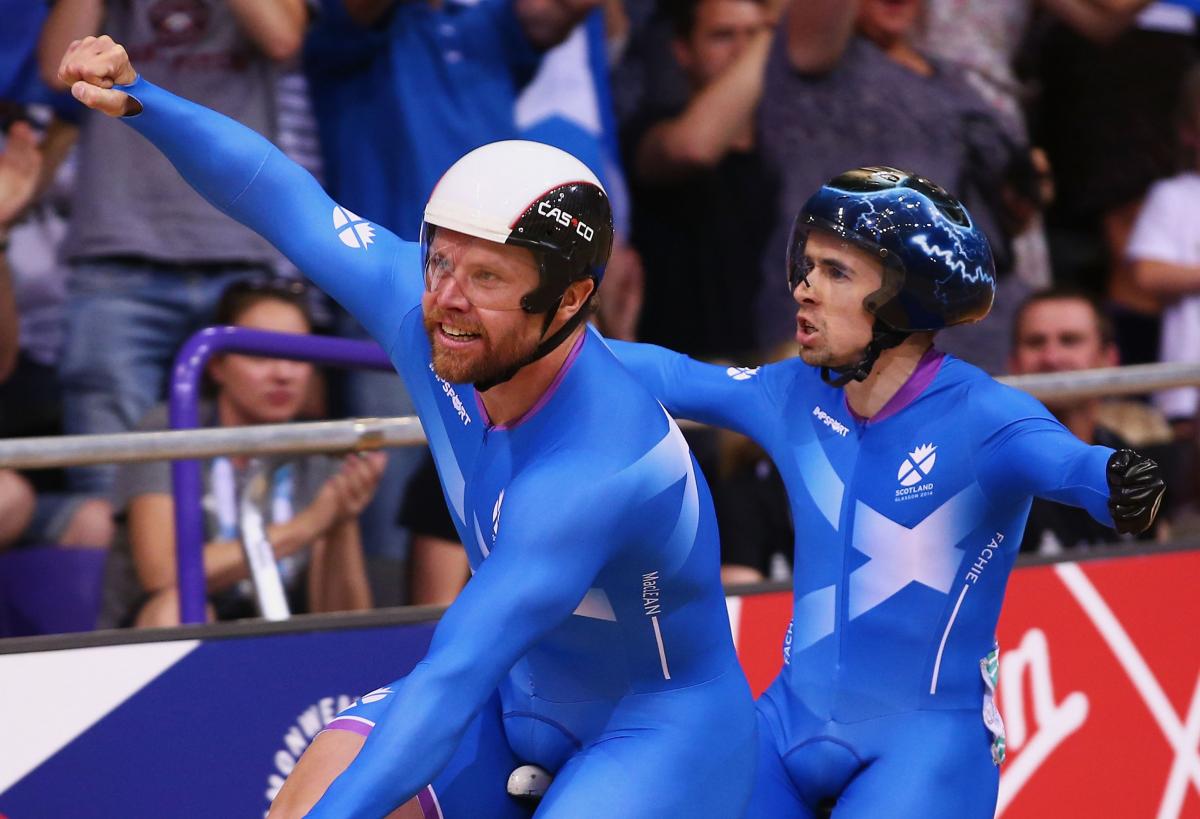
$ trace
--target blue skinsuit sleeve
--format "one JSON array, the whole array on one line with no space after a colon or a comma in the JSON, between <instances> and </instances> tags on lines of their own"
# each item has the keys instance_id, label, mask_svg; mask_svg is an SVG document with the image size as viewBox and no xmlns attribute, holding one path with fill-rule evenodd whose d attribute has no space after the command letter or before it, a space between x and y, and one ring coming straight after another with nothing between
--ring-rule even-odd
<instances>
[{"instance_id":1,"label":"blue skinsuit sleeve","mask_svg":"<svg viewBox=\"0 0 1200 819\"><path fill-rule=\"evenodd\" d=\"M620 486L612 487L618 500L605 493L577 493L579 502L565 502L559 487L567 474L572 482L580 480L579 469L549 471L542 468L542 479L528 472L509 487L491 553L438 624L428 654L400 684L395 697L351 765L334 781L309 817L380 817L409 799L434 778L450 758L466 728L512 666L541 638L573 613L612 553L615 522L606 510L622 506ZM585 504L590 497L606 497L606 504Z\"/></svg>"},{"instance_id":2,"label":"blue skinsuit sleeve","mask_svg":"<svg viewBox=\"0 0 1200 819\"><path fill-rule=\"evenodd\" d=\"M334 220L336 205L308 172L293 162L261 135L229 118L177 96L139 77L130 86L119 86L143 104L143 113L123 119L152 143L173 163L184 179L215 207L266 238L321 288L339 302L389 351L402 317L419 303L422 285L416 265L417 248L378 226L362 224L350 239L355 245L350 247L340 236ZM355 232L354 222L340 227Z\"/></svg>"},{"instance_id":3,"label":"blue skinsuit sleeve","mask_svg":"<svg viewBox=\"0 0 1200 819\"><path fill-rule=\"evenodd\" d=\"M655 345L625 342L606 339L606 343L624 366L672 415L734 430L762 443L767 433L765 425L777 416L764 378L765 370L733 369L734 375L725 367L699 362L687 356Z\"/></svg>"},{"instance_id":4,"label":"blue skinsuit sleeve","mask_svg":"<svg viewBox=\"0 0 1200 819\"><path fill-rule=\"evenodd\" d=\"M975 420L979 447L976 455L980 480L985 492L1012 502L1034 496L1086 509L1098 522L1111 527L1113 522L1107 507L1109 496L1106 474L1107 461L1114 450L1101 446L1089 446L1078 439L1058 421L1033 397L1007 388L978 397L972 394L970 417Z\"/></svg>"}]
</instances>

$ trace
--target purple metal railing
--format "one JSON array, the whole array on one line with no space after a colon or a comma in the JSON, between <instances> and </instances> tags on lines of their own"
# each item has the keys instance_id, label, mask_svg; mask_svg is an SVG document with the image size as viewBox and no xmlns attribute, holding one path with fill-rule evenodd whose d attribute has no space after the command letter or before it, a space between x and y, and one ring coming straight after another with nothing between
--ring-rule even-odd
<instances>
[{"instance_id":1,"label":"purple metal railing","mask_svg":"<svg viewBox=\"0 0 1200 819\"><path fill-rule=\"evenodd\" d=\"M169 420L171 429L193 429L199 426L200 385L206 362L214 355L221 353L241 353L297 360L342 367L389 370L393 367L381 347L372 342L317 336L279 333L234 327L213 327L202 330L191 337L176 356L169 398ZM178 581L181 623L205 623L205 581L203 568L204 522L201 504L203 490L200 461L196 460L176 460L171 465L174 502Z\"/></svg>"}]
</instances>

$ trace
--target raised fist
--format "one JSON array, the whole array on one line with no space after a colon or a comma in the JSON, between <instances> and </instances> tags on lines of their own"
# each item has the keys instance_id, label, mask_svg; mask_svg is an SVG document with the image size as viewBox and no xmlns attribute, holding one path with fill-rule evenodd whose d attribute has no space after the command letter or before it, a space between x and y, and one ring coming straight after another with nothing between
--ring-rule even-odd
<instances>
[{"instance_id":1,"label":"raised fist","mask_svg":"<svg viewBox=\"0 0 1200 819\"><path fill-rule=\"evenodd\" d=\"M141 105L124 92L114 89L113 85L126 85L136 81L137 75L124 48L106 35L75 40L68 48L60 64L58 78L70 88L73 96L88 107L114 117L138 113Z\"/></svg>"}]
</instances>

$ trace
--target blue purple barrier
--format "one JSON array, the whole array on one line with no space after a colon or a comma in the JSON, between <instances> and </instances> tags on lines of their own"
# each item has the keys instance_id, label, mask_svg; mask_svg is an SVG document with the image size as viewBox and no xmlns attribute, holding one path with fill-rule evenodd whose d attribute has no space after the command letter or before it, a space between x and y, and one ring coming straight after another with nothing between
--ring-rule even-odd
<instances>
[{"instance_id":1,"label":"blue purple barrier","mask_svg":"<svg viewBox=\"0 0 1200 819\"><path fill-rule=\"evenodd\" d=\"M354 368L389 370L393 367L382 349L376 343L320 336L279 333L235 327L214 327L205 329L192 336L176 356L169 398L169 420L171 429L194 429L199 427L200 385L206 363L214 354L239 353L307 361L317 364ZM172 461L172 472L181 623L203 623L205 619L205 582L203 568L204 522L201 504L203 490L200 462L194 459Z\"/></svg>"}]
</instances>

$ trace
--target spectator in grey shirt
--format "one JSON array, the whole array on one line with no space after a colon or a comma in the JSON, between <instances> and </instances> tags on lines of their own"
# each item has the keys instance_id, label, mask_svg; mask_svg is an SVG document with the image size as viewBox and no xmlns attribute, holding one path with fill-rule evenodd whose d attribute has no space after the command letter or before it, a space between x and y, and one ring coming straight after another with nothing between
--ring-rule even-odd
<instances>
[{"instance_id":1,"label":"spectator in grey shirt","mask_svg":"<svg viewBox=\"0 0 1200 819\"><path fill-rule=\"evenodd\" d=\"M341 462L318 454L268 463L271 486L267 531L293 611L332 611L367 608L370 602L357 517L373 496L386 460L382 453L349 456ZM165 626L179 623L179 594L176 584L174 510L169 461L124 464L117 473L116 494L120 526L107 566L100 626ZM247 458L219 457L203 464L206 541L202 552L211 619L235 619L256 614L240 538L238 502L253 464ZM306 402L313 370L308 363L226 353L210 362L207 375L215 393L203 414L208 425L225 426L294 421ZM217 309L218 323L278 332L307 333L311 328L303 285L295 282L261 284L237 283L227 289ZM158 406L139 425L146 430L166 428L166 407Z\"/></svg>"}]
</instances>

